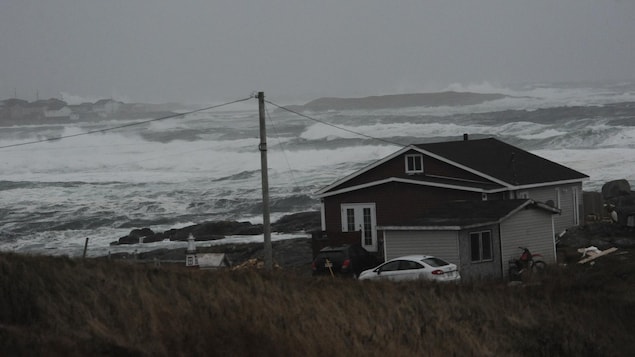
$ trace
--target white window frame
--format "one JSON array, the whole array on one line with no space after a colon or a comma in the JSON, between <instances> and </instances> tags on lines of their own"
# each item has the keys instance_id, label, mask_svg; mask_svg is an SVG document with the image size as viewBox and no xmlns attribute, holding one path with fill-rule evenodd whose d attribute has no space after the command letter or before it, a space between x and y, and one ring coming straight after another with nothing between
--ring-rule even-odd
<instances>
[{"instance_id":1,"label":"white window frame","mask_svg":"<svg viewBox=\"0 0 635 357\"><path fill-rule=\"evenodd\" d=\"M477 231L469 232L468 236L470 240L470 262L473 263L491 262L494 260L493 233L491 230L484 230L482 231ZM478 235L479 245L479 260L473 260L472 253L472 235ZM483 256L483 233L489 233L489 244L491 257L485 259Z\"/></svg>"},{"instance_id":2,"label":"white window frame","mask_svg":"<svg viewBox=\"0 0 635 357\"><path fill-rule=\"evenodd\" d=\"M410 175L415 174L423 173L424 171L423 155L421 154L408 154L404 156L405 158L405 172ZM413 163L415 167L411 169L409 163L409 159L411 158L414 160ZM416 168L417 164L418 161L420 168Z\"/></svg>"}]
</instances>

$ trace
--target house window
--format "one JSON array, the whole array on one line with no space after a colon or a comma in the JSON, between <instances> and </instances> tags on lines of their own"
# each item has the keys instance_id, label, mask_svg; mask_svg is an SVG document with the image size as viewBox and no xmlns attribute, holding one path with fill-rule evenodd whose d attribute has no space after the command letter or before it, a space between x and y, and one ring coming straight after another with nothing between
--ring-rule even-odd
<instances>
[{"instance_id":1,"label":"house window","mask_svg":"<svg viewBox=\"0 0 635 357\"><path fill-rule=\"evenodd\" d=\"M493 260L492 242L491 235L491 231L484 231L480 232L476 232L470 233L471 262L476 262L489 261Z\"/></svg>"},{"instance_id":2,"label":"house window","mask_svg":"<svg viewBox=\"0 0 635 357\"><path fill-rule=\"evenodd\" d=\"M347 227L347 231L349 232L353 232L356 230L355 223L355 210L352 208L348 208L346 211Z\"/></svg>"},{"instance_id":3,"label":"house window","mask_svg":"<svg viewBox=\"0 0 635 357\"><path fill-rule=\"evenodd\" d=\"M409 174L423 173L423 155L415 154L417 155L407 155L405 156L406 166L406 173Z\"/></svg>"},{"instance_id":4,"label":"house window","mask_svg":"<svg viewBox=\"0 0 635 357\"><path fill-rule=\"evenodd\" d=\"M373 240L372 237L371 213L371 209L368 207L364 207L363 210L363 219L364 241L364 245L372 245Z\"/></svg>"}]
</instances>

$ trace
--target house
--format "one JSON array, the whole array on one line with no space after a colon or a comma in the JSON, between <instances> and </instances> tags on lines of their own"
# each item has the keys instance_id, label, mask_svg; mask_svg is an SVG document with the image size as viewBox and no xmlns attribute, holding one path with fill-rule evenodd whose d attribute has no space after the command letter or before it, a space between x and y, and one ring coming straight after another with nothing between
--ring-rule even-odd
<instances>
[{"instance_id":1,"label":"house","mask_svg":"<svg viewBox=\"0 0 635 357\"><path fill-rule=\"evenodd\" d=\"M436 256L459 265L463 278L508 277L509 261L517 259L522 251L519 247L530 247L531 252L542 254L542 260L549 264L556 264L556 250L552 223L554 214L559 214L560 210L549 205L528 199L514 199L510 200L478 201L464 201L450 202L439 207L420 219L415 219L409 225L385 226L377 226L383 233L385 258L390 259L419 252Z\"/></svg>"},{"instance_id":2,"label":"house","mask_svg":"<svg viewBox=\"0 0 635 357\"><path fill-rule=\"evenodd\" d=\"M102 99L94 103L92 107L92 111L96 113L102 118L111 117L117 113L123 104L122 102L117 101L110 99Z\"/></svg>"},{"instance_id":3,"label":"house","mask_svg":"<svg viewBox=\"0 0 635 357\"><path fill-rule=\"evenodd\" d=\"M186 267L192 267L202 269L217 269L230 267L231 263L224 253L199 253L196 248L195 239L191 233L188 239L188 245L186 252L185 263Z\"/></svg>"},{"instance_id":4,"label":"house","mask_svg":"<svg viewBox=\"0 0 635 357\"><path fill-rule=\"evenodd\" d=\"M588 176L493 138L471 140L465 135L463 141L456 141L410 145L318 191L317 195L321 200L322 232L314 235L314 250L324 245L343 243L359 243L365 248L387 259L406 254L435 254L460 266L463 276L505 276L509 259L520 254L519 246L525 246L546 256L548 262L555 262L555 235L569 227L579 225L582 209L582 183Z\"/></svg>"},{"instance_id":5,"label":"house","mask_svg":"<svg viewBox=\"0 0 635 357\"><path fill-rule=\"evenodd\" d=\"M62 118L65 119L70 118L72 114L72 110L68 106L66 102L60 100L54 99L49 99L45 104L44 117L50 119L58 119Z\"/></svg>"}]
</instances>

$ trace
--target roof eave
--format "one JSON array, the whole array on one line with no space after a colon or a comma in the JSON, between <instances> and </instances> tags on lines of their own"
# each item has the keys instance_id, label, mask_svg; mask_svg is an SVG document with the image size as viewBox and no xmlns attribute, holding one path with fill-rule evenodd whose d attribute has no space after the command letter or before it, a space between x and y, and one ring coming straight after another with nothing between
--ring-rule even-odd
<instances>
[{"instance_id":1,"label":"roof eave","mask_svg":"<svg viewBox=\"0 0 635 357\"><path fill-rule=\"evenodd\" d=\"M394 153L374 162L373 163L346 176L323 188L317 191L316 194L319 197L330 190L354 178L359 176L368 171L408 151L411 149L415 148L412 144L399 150Z\"/></svg>"},{"instance_id":2,"label":"roof eave","mask_svg":"<svg viewBox=\"0 0 635 357\"><path fill-rule=\"evenodd\" d=\"M549 186L557 186L567 184L577 183L581 183L590 179L587 175L586 177L574 179L555 181L536 183L520 185L513 186L509 186L509 189L514 190L530 189L535 188Z\"/></svg>"},{"instance_id":3,"label":"roof eave","mask_svg":"<svg viewBox=\"0 0 635 357\"><path fill-rule=\"evenodd\" d=\"M453 231L458 231L463 228L460 226L377 226L377 230L388 231L411 231L415 230L432 231L444 230Z\"/></svg>"},{"instance_id":4,"label":"roof eave","mask_svg":"<svg viewBox=\"0 0 635 357\"><path fill-rule=\"evenodd\" d=\"M354 186L346 187L346 188L334 191L321 193L320 192L316 193L318 198L322 198L354 191L387 183L395 182L435 187L482 193L493 193L507 191L507 188L485 189L473 187L430 182L426 181L412 180L394 177L390 177L385 179Z\"/></svg>"},{"instance_id":5,"label":"roof eave","mask_svg":"<svg viewBox=\"0 0 635 357\"><path fill-rule=\"evenodd\" d=\"M560 209L555 208L543 203L528 199L517 207L498 219L490 220L477 223L461 225L450 225L446 226L440 225L405 226L377 226L377 230L408 231L439 231L437 230L455 231L499 224L506 220L527 207L534 205L553 214L561 213Z\"/></svg>"}]
</instances>

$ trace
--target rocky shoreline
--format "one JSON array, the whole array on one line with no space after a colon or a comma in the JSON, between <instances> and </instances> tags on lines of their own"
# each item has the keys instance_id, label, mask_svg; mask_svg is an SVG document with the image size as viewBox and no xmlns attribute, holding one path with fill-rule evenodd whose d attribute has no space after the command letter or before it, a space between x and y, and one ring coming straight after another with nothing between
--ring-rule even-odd
<instances>
[{"instance_id":1,"label":"rocky shoreline","mask_svg":"<svg viewBox=\"0 0 635 357\"><path fill-rule=\"evenodd\" d=\"M301 232L297 238L281 240L272 242L273 259L275 266L290 271L295 271L299 274L311 274L310 265L313 258L312 254L311 239L307 238L305 233L320 229L320 211L309 211L284 216L272 224L272 232L291 234ZM175 241L186 241L191 234L199 242L209 241L221 239L227 236L263 234L263 226L259 224L252 224L248 222L226 221L213 221L161 232L155 232L149 228L134 229L127 235L111 243L111 245L120 245L146 243L168 240ZM197 253L224 253L230 264L234 268L247 264L251 261L264 261L264 247L262 243L231 243L204 247L197 247ZM161 264L166 263L172 263L185 264L186 248L173 249L163 248L139 253L133 252L117 253L101 258Z\"/></svg>"},{"instance_id":2,"label":"rocky shoreline","mask_svg":"<svg viewBox=\"0 0 635 357\"><path fill-rule=\"evenodd\" d=\"M135 244L144 243L158 242L166 240L175 241L186 241L191 234L197 241L208 241L221 239L227 236L238 235L256 235L263 234L263 228L262 224L253 224L249 222L243 222L224 220L226 221L215 221L205 222L177 229L172 229L162 232L155 232L149 228L134 229L126 236L120 238L116 241L112 242L111 245ZM284 216L277 221L271 224L271 232L284 233L308 232L319 229L321 224L319 211L309 211Z\"/></svg>"},{"instance_id":3,"label":"rocky shoreline","mask_svg":"<svg viewBox=\"0 0 635 357\"><path fill-rule=\"evenodd\" d=\"M557 247L560 257L575 259L578 254L576 249L594 246L602 250L614 247L623 250L635 250L635 227L629 226L624 218L633 211L632 202L635 196L626 180L617 180L605 184L601 193L585 192L585 206L592 207L595 212L608 208L617 212L618 219L611 220L610 210L596 217L587 217L584 224L569 229L559 237ZM298 238L272 242L274 263L282 268L296 270L306 273L310 272L310 265L312 258L311 239L306 237L306 232L319 230L321 226L321 215L319 211L308 211L285 216L271 224L272 232L292 234L303 232ZM191 234L198 241L209 241L221 239L227 236L263 234L263 225L246 222L228 221L213 221L161 232L155 232L149 228L135 229L110 245L118 245L146 243L168 240L175 241L186 241ZM240 265L250 260L262 260L264 256L263 243L232 243L199 248L200 253L225 253L232 266ZM159 249L141 253L119 253L110 257L118 259L133 259L142 261L185 262L185 248L180 249Z\"/></svg>"}]
</instances>

